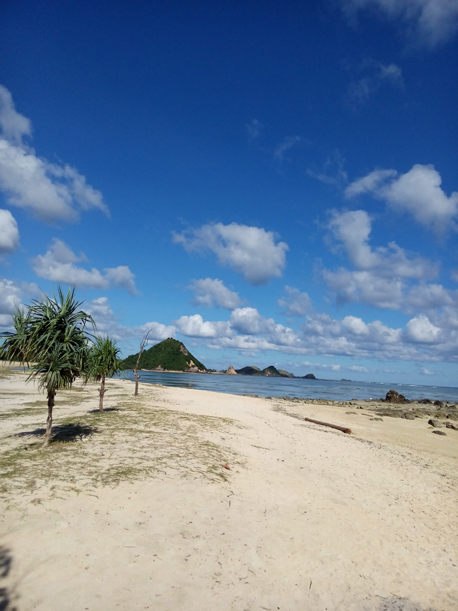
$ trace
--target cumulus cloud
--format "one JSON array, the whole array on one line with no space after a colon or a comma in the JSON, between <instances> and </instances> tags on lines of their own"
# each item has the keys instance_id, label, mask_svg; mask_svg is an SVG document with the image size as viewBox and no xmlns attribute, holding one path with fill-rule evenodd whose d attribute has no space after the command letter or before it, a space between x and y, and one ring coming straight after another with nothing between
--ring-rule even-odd
<instances>
[{"instance_id":1,"label":"cumulus cloud","mask_svg":"<svg viewBox=\"0 0 458 611\"><path fill-rule=\"evenodd\" d=\"M458 291L447 289L440 284L426 282L438 274L438 266L416 255L406 252L394 243L389 243L387 247L372 248L369 242L371 230L371 220L368 214L362 210L355 211L333 212L328 226L337 244L336 249L345 252L354 269L341 267L336 270L322 269L322 275L327 285L335 294L338 304L360 302L386 309L401 310L411 314L458 305Z\"/></svg>"},{"instance_id":2,"label":"cumulus cloud","mask_svg":"<svg viewBox=\"0 0 458 611\"><path fill-rule=\"evenodd\" d=\"M277 242L274 233L257 227L252 227L235 223L228 225L217 223L205 225L197 229L185 231L180 234L173 231L173 242L183 245L187 252L201 252L210 251L216 255L219 263L242 275L244 279L254 285L266 284L271 278L280 277L285 266L286 252L289 247L285 242Z\"/></svg>"},{"instance_id":3,"label":"cumulus cloud","mask_svg":"<svg viewBox=\"0 0 458 611\"><path fill-rule=\"evenodd\" d=\"M25 298L36 297L40 297L40 292L37 285L23 282L18 283L8 279L0 277L0 327L7 329L11 329L12 321L11 315L15 313L16 308L20 307Z\"/></svg>"},{"instance_id":4,"label":"cumulus cloud","mask_svg":"<svg viewBox=\"0 0 458 611\"><path fill-rule=\"evenodd\" d=\"M456 32L458 28L458 4L456 0L342 0L342 9L352 21L360 11L370 9L375 10L390 19L398 19L406 25L408 38L419 44L432 48L450 39Z\"/></svg>"},{"instance_id":5,"label":"cumulus cloud","mask_svg":"<svg viewBox=\"0 0 458 611\"><path fill-rule=\"evenodd\" d=\"M35 152L24 139L31 135L31 122L15 110L11 94L6 88L0 85L0 188L4 193L9 204L29 210L36 217L46 222L65 221L73 221L77 219L80 211L95 208L108 214L108 209L103 200L102 194L86 183L85 177L68 164L60 165L38 157Z\"/></svg>"},{"instance_id":6,"label":"cumulus cloud","mask_svg":"<svg viewBox=\"0 0 458 611\"><path fill-rule=\"evenodd\" d=\"M121 266L114 268L105 268L102 272L95 268L88 270L75 264L87 260L84 254L77 256L62 240L54 239L44 255L40 255L31 260L33 270L39 277L59 283L69 284L78 288L84 286L96 289L105 289L117 287L125 288L132 294L136 294L134 275L127 266Z\"/></svg>"},{"instance_id":7,"label":"cumulus cloud","mask_svg":"<svg viewBox=\"0 0 458 611\"><path fill-rule=\"evenodd\" d=\"M324 269L322 273L327 286L336 294L337 303L342 304L356 302L364 303L386 309L400 309L403 303L404 287L404 282L399 278L382 277L371 271L357 271L340 268L338 270L332 271Z\"/></svg>"},{"instance_id":8,"label":"cumulus cloud","mask_svg":"<svg viewBox=\"0 0 458 611\"><path fill-rule=\"evenodd\" d=\"M361 68L366 73L364 77L354 80L349 86L345 95L345 100L349 106L354 107L361 106L367 102L371 96L375 93L382 87L386 85L402 88L404 84L401 70L399 66L393 63L386 64L372 60L366 60Z\"/></svg>"},{"instance_id":9,"label":"cumulus cloud","mask_svg":"<svg viewBox=\"0 0 458 611\"><path fill-rule=\"evenodd\" d=\"M269 324L267 319L260 314L256 308L248 307L243 308L239 308L233 311L230 318L230 322L231 326L237 333L249 335L254 335L266 332Z\"/></svg>"},{"instance_id":10,"label":"cumulus cloud","mask_svg":"<svg viewBox=\"0 0 458 611\"><path fill-rule=\"evenodd\" d=\"M19 285L8 279L0 278L0 326L10 326L12 321L11 316L14 313L16 308L21 304L22 298L22 291Z\"/></svg>"},{"instance_id":11,"label":"cumulus cloud","mask_svg":"<svg viewBox=\"0 0 458 611\"><path fill-rule=\"evenodd\" d=\"M194 292L194 297L193 301L194 305L211 308L216 307L221 307L229 310L233 310L240 305L241 300L238 294L228 289L221 280L208 278L204 279L194 280L188 288Z\"/></svg>"},{"instance_id":12,"label":"cumulus cloud","mask_svg":"<svg viewBox=\"0 0 458 611\"><path fill-rule=\"evenodd\" d=\"M439 340L441 332L440 328L431 323L427 316L423 315L419 315L408 322L406 326L406 336L411 342L426 343L433 343Z\"/></svg>"},{"instance_id":13,"label":"cumulus cloud","mask_svg":"<svg viewBox=\"0 0 458 611\"><path fill-rule=\"evenodd\" d=\"M306 292L301 293L297 288L289 286L285 286L285 295L278 300L277 303L286 315L291 316L305 316L310 311L312 306L310 298Z\"/></svg>"},{"instance_id":14,"label":"cumulus cloud","mask_svg":"<svg viewBox=\"0 0 458 611\"><path fill-rule=\"evenodd\" d=\"M356 211L333 212L328 226L334 236L343 247L352 264L360 270L385 270L389 269L389 275L407 278L426 278L435 276L438 269L427 260L416 256L410 256L394 242L390 242L387 247L379 247L372 249L368 242L372 227L371 218L365 210L354 210Z\"/></svg>"},{"instance_id":15,"label":"cumulus cloud","mask_svg":"<svg viewBox=\"0 0 458 611\"><path fill-rule=\"evenodd\" d=\"M415 164L406 174L399 174L394 170L375 170L366 176L355 181L348 186L345 193L348 198L365 193L371 193L374 197L386 201L391 208L399 212L407 212L419 223L432 228L438 233L442 233L450 227L456 228L456 222L458 214L458 192L453 192L448 197L441 187L442 180L440 175L432 165Z\"/></svg>"},{"instance_id":16,"label":"cumulus cloud","mask_svg":"<svg viewBox=\"0 0 458 611\"><path fill-rule=\"evenodd\" d=\"M8 210L0 210L0 256L10 253L19 246L19 233L16 220Z\"/></svg>"},{"instance_id":17,"label":"cumulus cloud","mask_svg":"<svg viewBox=\"0 0 458 611\"><path fill-rule=\"evenodd\" d=\"M198 314L190 316L182 316L174 323L179 332L186 336L204 338L213 338L223 336L231 335L230 323L221 321L214 322L208 321L204 321L201 315Z\"/></svg>"}]
</instances>

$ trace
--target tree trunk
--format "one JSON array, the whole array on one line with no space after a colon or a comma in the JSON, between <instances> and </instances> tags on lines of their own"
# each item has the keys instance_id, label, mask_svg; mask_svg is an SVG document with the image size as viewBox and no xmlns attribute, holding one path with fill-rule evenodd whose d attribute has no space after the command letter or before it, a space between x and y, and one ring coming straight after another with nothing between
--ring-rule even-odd
<instances>
[{"instance_id":1,"label":"tree trunk","mask_svg":"<svg viewBox=\"0 0 458 611\"><path fill-rule=\"evenodd\" d=\"M150 328L142 340L136 364L134 370L135 385L135 389L134 396L138 396L138 385L140 377L140 374L138 374L138 368L143 350L147 342L149 333L150 333L151 329Z\"/></svg>"},{"instance_id":2,"label":"tree trunk","mask_svg":"<svg viewBox=\"0 0 458 611\"><path fill-rule=\"evenodd\" d=\"M103 411L103 403L104 395L106 391L105 384L105 375L103 375L101 381L101 386L99 390L99 409L102 413Z\"/></svg>"},{"instance_id":3,"label":"tree trunk","mask_svg":"<svg viewBox=\"0 0 458 611\"><path fill-rule=\"evenodd\" d=\"M137 373L137 369L134 370L135 385L135 389L134 396L138 396L138 387L140 376L141 375Z\"/></svg>"},{"instance_id":4,"label":"tree trunk","mask_svg":"<svg viewBox=\"0 0 458 611\"><path fill-rule=\"evenodd\" d=\"M46 447L48 446L50 440L52 427L52 420L53 422L52 414L53 410L56 391L54 390L48 389L47 397L48 401L48 410L47 423L45 437L43 446Z\"/></svg>"}]
</instances>

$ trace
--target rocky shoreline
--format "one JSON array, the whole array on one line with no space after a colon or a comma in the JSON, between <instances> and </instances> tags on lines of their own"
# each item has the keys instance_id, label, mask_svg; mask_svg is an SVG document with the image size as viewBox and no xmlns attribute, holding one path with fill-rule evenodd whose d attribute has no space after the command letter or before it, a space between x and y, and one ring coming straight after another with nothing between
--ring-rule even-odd
<instances>
[{"instance_id":1,"label":"rocky shoreline","mask_svg":"<svg viewBox=\"0 0 458 611\"><path fill-rule=\"evenodd\" d=\"M302 398L286 396L282 397L265 397L271 400L280 400L291 403L301 403L332 406L364 410L374 412L374 419L386 417L401 418L408 420L413 420L417 418L428 419L428 424L435 428L448 428L458 431L458 403L426 399L412 400L406 399L395 391L389 391L385 399L375 399L341 401L322 399Z\"/></svg>"}]
</instances>

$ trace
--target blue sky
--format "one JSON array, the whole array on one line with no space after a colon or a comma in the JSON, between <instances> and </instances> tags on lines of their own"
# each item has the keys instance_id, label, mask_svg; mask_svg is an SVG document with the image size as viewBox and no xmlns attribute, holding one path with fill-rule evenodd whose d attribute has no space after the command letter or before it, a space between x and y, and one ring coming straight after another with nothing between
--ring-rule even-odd
<instances>
[{"instance_id":1,"label":"blue sky","mask_svg":"<svg viewBox=\"0 0 458 611\"><path fill-rule=\"evenodd\" d=\"M0 7L0 329L10 329L13 308L69 282L97 321L99 332L116 337L125 355L137 351L141 339L149 328L153 343L172 336L183 341L209 368L275 365L301 375L311 372L321 378L457 385L458 341L458 104L458 0L427 0L217 1L64 2L15 0Z\"/></svg>"}]
</instances>

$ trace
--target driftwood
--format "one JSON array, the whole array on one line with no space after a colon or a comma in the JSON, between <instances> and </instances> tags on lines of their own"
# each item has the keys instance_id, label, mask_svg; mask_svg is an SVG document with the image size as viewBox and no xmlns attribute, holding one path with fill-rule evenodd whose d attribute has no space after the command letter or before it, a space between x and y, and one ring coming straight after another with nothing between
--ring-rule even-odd
<instances>
[{"instance_id":1,"label":"driftwood","mask_svg":"<svg viewBox=\"0 0 458 611\"><path fill-rule=\"evenodd\" d=\"M310 422L320 425L329 427L340 431L347 434L351 434L352 432L350 428L344 427L312 419L308 418L305 417L304 420Z\"/></svg>"}]
</instances>

